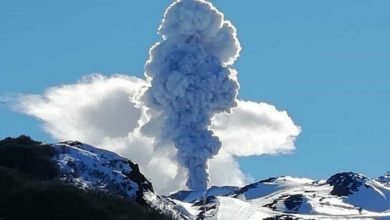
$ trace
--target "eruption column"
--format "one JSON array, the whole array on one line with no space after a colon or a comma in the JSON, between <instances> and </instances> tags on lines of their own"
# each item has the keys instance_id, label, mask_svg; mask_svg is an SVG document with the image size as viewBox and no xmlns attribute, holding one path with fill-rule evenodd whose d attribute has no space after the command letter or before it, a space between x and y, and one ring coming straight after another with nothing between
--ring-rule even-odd
<instances>
[{"instance_id":1,"label":"eruption column","mask_svg":"<svg viewBox=\"0 0 390 220\"><path fill-rule=\"evenodd\" d=\"M177 150L178 161L188 169L188 178L187 185L190 189L201 191L207 189L209 177L207 161L219 152L222 144L209 128L211 119L216 112L230 112L231 108L236 106L236 98L239 86L236 77L236 72L230 67L239 55L240 45L236 36L236 31L230 22L224 20L224 16L211 3L201 0L178 0L169 7L159 28L159 32L163 40L152 47L150 51L150 56L145 66L145 74L150 84L144 95L145 103L151 108L163 114L164 121L161 138L173 141Z\"/></svg>"}]
</instances>

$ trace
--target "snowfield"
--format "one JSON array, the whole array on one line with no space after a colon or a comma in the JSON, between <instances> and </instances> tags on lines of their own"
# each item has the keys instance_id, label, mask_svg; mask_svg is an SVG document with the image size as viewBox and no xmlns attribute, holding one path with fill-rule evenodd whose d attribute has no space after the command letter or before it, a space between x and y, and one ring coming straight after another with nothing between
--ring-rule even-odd
<instances>
[{"instance_id":1,"label":"snowfield","mask_svg":"<svg viewBox=\"0 0 390 220\"><path fill-rule=\"evenodd\" d=\"M369 179L361 175L353 173L341 173L333 176L327 181L316 181L308 179L289 177L284 177L272 178L255 183L242 188L234 192L225 192L225 195L217 196L209 205L213 204L216 208L205 215L209 219L227 220L256 219L366 219L390 219L390 203L388 200L390 194L387 188L377 181Z\"/></svg>"},{"instance_id":2,"label":"snowfield","mask_svg":"<svg viewBox=\"0 0 390 220\"><path fill-rule=\"evenodd\" d=\"M140 172L137 165L125 158L121 157L114 153L96 148L92 146L76 142L63 142L52 146L57 152L53 159L57 163L61 173L60 180L64 182L86 190L94 190L101 191L127 198L171 216L176 219L239 220L276 219L390 219L390 179L388 175L374 179L370 179L360 174L350 172L335 174L327 180L315 180L285 176L266 179L243 187L227 186L213 186L205 192L189 191L180 191L167 196L162 196L154 193L152 185Z\"/></svg>"}]
</instances>

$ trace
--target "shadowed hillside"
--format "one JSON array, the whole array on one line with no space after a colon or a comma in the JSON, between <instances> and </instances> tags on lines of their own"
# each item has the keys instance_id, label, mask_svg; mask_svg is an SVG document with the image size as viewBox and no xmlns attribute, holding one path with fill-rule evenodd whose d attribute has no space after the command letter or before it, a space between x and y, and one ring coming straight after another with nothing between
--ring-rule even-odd
<instances>
[{"instance_id":1,"label":"shadowed hillside","mask_svg":"<svg viewBox=\"0 0 390 220\"><path fill-rule=\"evenodd\" d=\"M54 153L52 148L32 140L25 135L15 139L9 137L0 142L0 219L12 220L31 219L49 220L82 219L106 220L143 219L170 219L149 208L141 206L129 200L99 192L94 192L82 190L70 185L65 185L59 182L56 178L59 172L55 164L50 160Z\"/></svg>"}]
</instances>

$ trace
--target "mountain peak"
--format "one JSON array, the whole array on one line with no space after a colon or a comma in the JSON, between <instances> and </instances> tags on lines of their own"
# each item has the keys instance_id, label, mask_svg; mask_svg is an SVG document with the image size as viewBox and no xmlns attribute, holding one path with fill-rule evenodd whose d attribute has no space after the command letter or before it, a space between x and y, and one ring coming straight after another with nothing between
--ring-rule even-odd
<instances>
[{"instance_id":1,"label":"mountain peak","mask_svg":"<svg viewBox=\"0 0 390 220\"><path fill-rule=\"evenodd\" d=\"M386 174L375 179L377 181L388 187L390 187L390 172L387 172Z\"/></svg>"},{"instance_id":2,"label":"mountain peak","mask_svg":"<svg viewBox=\"0 0 390 220\"><path fill-rule=\"evenodd\" d=\"M344 172L333 175L325 182L328 184L334 187L331 193L332 195L343 196L347 196L352 194L357 191L359 187L366 183L369 179L363 175L352 172Z\"/></svg>"}]
</instances>

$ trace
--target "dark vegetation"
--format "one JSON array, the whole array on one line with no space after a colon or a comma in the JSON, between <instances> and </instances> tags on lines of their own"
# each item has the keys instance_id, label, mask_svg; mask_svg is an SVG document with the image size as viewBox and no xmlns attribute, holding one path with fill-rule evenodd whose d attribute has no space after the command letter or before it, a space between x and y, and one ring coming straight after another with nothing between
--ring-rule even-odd
<instances>
[{"instance_id":1,"label":"dark vegetation","mask_svg":"<svg viewBox=\"0 0 390 220\"><path fill-rule=\"evenodd\" d=\"M60 174L55 164L51 161L51 157L55 154L54 150L48 146L32 140L26 136L22 136L18 138L6 138L0 142L0 220L54 220L85 219L104 220L159 219L170 219L149 208L140 205L135 202L98 192L85 191L69 185L65 185L59 182L56 177Z\"/></svg>"},{"instance_id":2,"label":"dark vegetation","mask_svg":"<svg viewBox=\"0 0 390 220\"><path fill-rule=\"evenodd\" d=\"M55 153L54 149L49 146L33 140L29 137L25 136L21 136L17 138L7 138L0 141L0 166L6 167L17 170L21 172L41 180L49 180L54 178L59 175L57 167L51 159Z\"/></svg>"}]
</instances>

